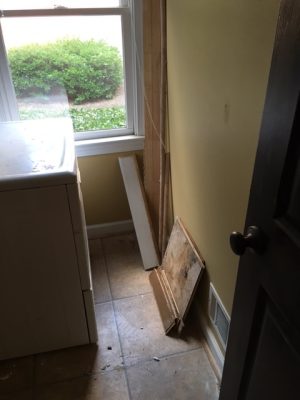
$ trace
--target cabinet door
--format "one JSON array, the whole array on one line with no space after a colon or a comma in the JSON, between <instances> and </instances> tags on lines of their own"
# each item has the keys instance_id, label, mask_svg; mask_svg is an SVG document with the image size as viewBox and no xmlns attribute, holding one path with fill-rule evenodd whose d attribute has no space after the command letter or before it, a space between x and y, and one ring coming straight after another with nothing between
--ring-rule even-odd
<instances>
[{"instance_id":1,"label":"cabinet door","mask_svg":"<svg viewBox=\"0 0 300 400\"><path fill-rule=\"evenodd\" d=\"M82 344L89 342L84 305L80 281L66 186L61 186L12 191L0 193L0 241L1 245L0 258L0 314L1 318L0 341L0 359L8 358Z\"/></svg>"}]
</instances>

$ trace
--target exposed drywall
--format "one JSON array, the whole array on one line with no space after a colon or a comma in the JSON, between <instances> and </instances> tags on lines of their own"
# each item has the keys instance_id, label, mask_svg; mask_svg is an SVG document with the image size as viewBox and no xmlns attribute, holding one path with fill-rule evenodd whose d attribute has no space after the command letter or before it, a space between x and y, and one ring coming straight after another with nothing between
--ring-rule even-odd
<instances>
[{"instance_id":1,"label":"exposed drywall","mask_svg":"<svg viewBox=\"0 0 300 400\"><path fill-rule=\"evenodd\" d=\"M169 109L169 122L174 214L180 216L194 239L207 264L207 274L201 285L205 303L208 290L208 280L212 281L228 312L231 310L238 263L238 257L234 256L230 250L228 241L230 232L234 230L243 230L258 136L264 101L274 39L279 4L279 0L167 0Z\"/></svg>"},{"instance_id":2,"label":"exposed drywall","mask_svg":"<svg viewBox=\"0 0 300 400\"><path fill-rule=\"evenodd\" d=\"M82 181L81 185L83 196L87 225L93 225L131 219L131 216L119 165L118 158L120 155L125 156L133 153L117 153L115 154L87 157L82 157L78 158L79 167ZM139 165L142 166L142 152L137 152Z\"/></svg>"}]
</instances>

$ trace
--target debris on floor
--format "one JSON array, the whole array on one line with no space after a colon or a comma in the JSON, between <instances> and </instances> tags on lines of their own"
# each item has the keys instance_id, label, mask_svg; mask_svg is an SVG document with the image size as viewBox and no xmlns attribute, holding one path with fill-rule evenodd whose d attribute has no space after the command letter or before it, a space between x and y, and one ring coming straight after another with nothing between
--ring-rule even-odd
<instances>
[{"instance_id":1,"label":"debris on floor","mask_svg":"<svg viewBox=\"0 0 300 400\"><path fill-rule=\"evenodd\" d=\"M110 364L107 364L100 369L103 371L104 371L110 367Z\"/></svg>"},{"instance_id":2,"label":"debris on floor","mask_svg":"<svg viewBox=\"0 0 300 400\"><path fill-rule=\"evenodd\" d=\"M196 289L205 266L204 260L203 260L183 225L182 221L177 217L173 227L167 248L161 266L157 267L150 273L149 277L166 334L175 329L180 333L184 325L184 321L190 306Z\"/></svg>"}]
</instances>

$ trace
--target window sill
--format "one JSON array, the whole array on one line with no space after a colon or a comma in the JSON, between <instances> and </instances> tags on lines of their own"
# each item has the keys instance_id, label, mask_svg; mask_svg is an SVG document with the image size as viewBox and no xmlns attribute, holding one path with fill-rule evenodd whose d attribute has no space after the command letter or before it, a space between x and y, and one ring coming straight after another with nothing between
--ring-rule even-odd
<instances>
[{"instance_id":1,"label":"window sill","mask_svg":"<svg viewBox=\"0 0 300 400\"><path fill-rule=\"evenodd\" d=\"M75 142L76 154L79 157L93 156L98 155L118 153L125 152L143 150L144 146L144 136L137 136L131 135L129 136L123 136L107 138L103 138L86 140L79 140Z\"/></svg>"}]
</instances>

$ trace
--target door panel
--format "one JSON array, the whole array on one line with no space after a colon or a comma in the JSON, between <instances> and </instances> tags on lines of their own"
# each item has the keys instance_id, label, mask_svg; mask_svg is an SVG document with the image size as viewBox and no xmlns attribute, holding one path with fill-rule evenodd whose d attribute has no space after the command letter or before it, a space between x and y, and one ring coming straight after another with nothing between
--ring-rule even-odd
<instances>
[{"instance_id":1,"label":"door panel","mask_svg":"<svg viewBox=\"0 0 300 400\"><path fill-rule=\"evenodd\" d=\"M299 397L298 382L300 378L300 203L300 114L299 110L300 76L300 2L295 0L283 0L280 10L267 92L246 220L246 230L248 226L258 226L266 238L265 250L261 255L248 248L240 260L229 336L220 395L220 400L237 400L294 399Z\"/></svg>"},{"instance_id":2,"label":"door panel","mask_svg":"<svg viewBox=\"0 0 300 400\"><path fill-rule=\"evenodd\" d=\"M299 98L295 115L294 122L284 167L279 189L277 206L275 215L278 220L279 224L290 237L293 240L297 243L298 247L300 247L300 206L299 208L300 200L300 137L299 133L300 125L300 102Z\"/></svg>"},{"instance_id":3,"label":"door panel","mask_svg":"<svg viewBox=\"0 0 300 400\"><path fill-rule=\"evenodd\" d=\"M251 342L248 350L246 368L242 382L240 393L240 399L253 400L264 399L281 400L287 398L292 398L293 388L299 377L300 360L299 343L299 334L291 337L290 333L295 331L289 325L282 314L277 310L275 305L265 292L260 293L260 300L259 305L251 334ZM285 369L285 373L283 375L283 365Z\"/></svg>"}]
</instances>

